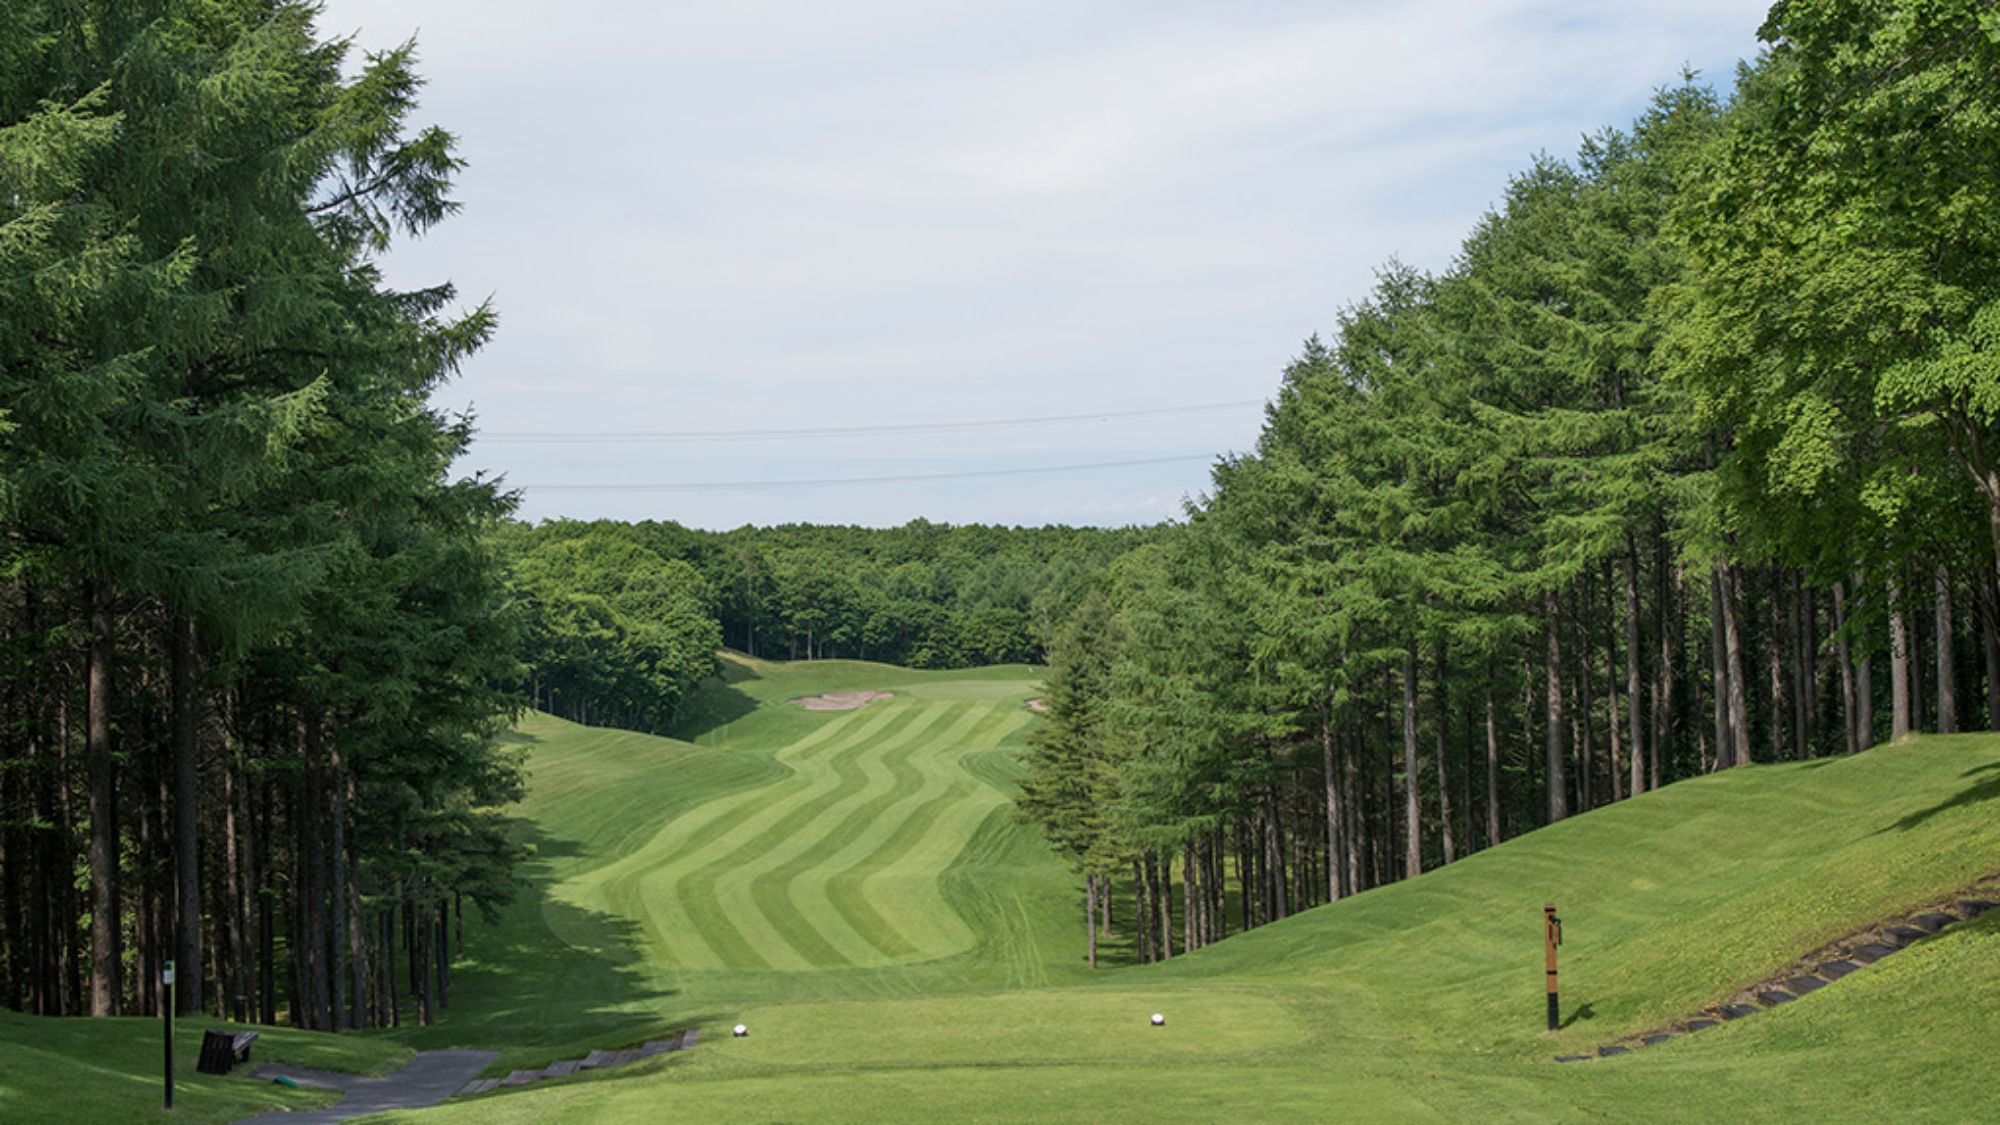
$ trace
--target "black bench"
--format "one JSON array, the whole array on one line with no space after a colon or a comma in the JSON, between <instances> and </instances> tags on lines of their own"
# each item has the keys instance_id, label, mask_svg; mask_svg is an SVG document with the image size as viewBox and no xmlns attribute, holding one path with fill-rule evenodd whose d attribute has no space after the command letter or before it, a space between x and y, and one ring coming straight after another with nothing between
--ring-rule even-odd
<instances>
[{"instance_id":1,"label":"black bench","mask_svg":"<svg viewBox=\"0 0 2000 1125\"><path fill-rule=\"evenodd\" d=\"M260 1036L256 1031L234 1032L212 1028L205 1031L197 1067L200 1073L225 1076L237 1063L249 1061L251 1044Z\"/></svg>"}]
</instances>

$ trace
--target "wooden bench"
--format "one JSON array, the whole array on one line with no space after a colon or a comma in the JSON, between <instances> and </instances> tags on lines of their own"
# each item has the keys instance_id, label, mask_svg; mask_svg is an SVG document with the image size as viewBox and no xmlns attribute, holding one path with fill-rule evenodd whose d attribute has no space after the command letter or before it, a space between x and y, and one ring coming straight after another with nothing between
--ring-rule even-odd
<instances>
[{"instance_id":1,"label":"wooden bench","mask_svg":"<svg viewBox=\"0 0 2000 1125\"><path fill-rule=\"evenodd\" d=\"M197 1069L201 1073L226 1076L237 1063L249 1061L251 1045L260 1036L257 1031L234 1032L211 1028L204 1033Z\"/></svg>"}]
</instances>

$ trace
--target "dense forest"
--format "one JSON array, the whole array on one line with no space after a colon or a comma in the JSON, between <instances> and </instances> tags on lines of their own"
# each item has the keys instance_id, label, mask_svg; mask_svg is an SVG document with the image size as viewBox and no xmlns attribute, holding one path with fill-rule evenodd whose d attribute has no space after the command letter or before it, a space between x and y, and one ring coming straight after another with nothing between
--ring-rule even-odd
<instances>
[{"instance_id":1,"label":"dense forest","mask_svg":"<svg viewBox=\"0 0 2000 1125\"><path fill-rule=\"evenodd\" d=\"M454 315L451 287L391 291L373 263L399 234L416 235L452 213L453 138L408 124L419 84L409 47L352 61L347 42L317 37L311 4L254 0L143 3L12 0L0 8L0 725L0 1004L42 1014L149 1014L161 1007L163 963L177 961L179 1008L324 1030L397 1022L407 1000L425 1023L447 999L449 953L465 905L495 906L510 894L512 850L494 808L519 795L521 771L493 742L511 716L516 644L503 573L487 539L512 502L488 483L449 476L471 427L432 410L426 398L494 328L489 309Z\"/></svg>"},{"instance_id":2,"label":"dense forest","mask_svg":"<svg viewBox=\"0 0 2000 1125\"><path fill-rule=\"evenodd\" d=\"M1162 534L1160 529L1019 528L941 525L922 520L892 529L801 525L708 532L670 522L557 521L505 524L492 539L511 566L524 627L520 656L527 673L521 692L538 707L578 720L658 732L670 729L681 701L715 667L714 652L724 643L749 655L778 659L852 658L928 669L1043 660L1057 627L1114 559Z\"/></svg>"},{"instance_id":3,"label":"dense forest","mask_svg":"<svg viewBox=\"0 0 2000 1125\"><path fill-rule=\"evenodd\" d=\"M1760 33L1768 48L1724 100L1693 76L1660 92L1632 126L1588 137L1572 160L1541 158L1517 176L1439 274L1390 263L1373 292L1297 353L1251 454L1224 459L1184 525L1117 562L1059 631L1021 807L1086 876L1091 933L1109 927L1113 879L1135 887L1140 956L1151 960L1460 858L1515 834L1706 771L1853 751L1914 731L2000 728L2000 197L2000 15L1989 2L1871 4L1779 3Z\"/></svg>"}]
</instances>

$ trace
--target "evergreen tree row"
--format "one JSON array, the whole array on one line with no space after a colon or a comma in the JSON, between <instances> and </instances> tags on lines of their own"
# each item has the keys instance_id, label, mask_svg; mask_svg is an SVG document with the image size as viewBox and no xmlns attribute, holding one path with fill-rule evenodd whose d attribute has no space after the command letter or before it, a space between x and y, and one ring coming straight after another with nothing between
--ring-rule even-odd
<instances>
[{"instance_id":1,"label":"evergreen tree row","mask_svg":"<svg viewBox=\"0 0 2000 1125\"><path fill-rule=\"evenodd\" d=\"M1115 885L1132 888L1140 956L1149 960L1461 858L1524 831L1709 770L1856 751L1915 730L2000 729L2000 179L2000 42L1990 4L1796 0L1776 6L1761 33L1768 46L1725 104L1693 77L1660 92L1633 126L1589 137L1573 160L1537 159L1437 276L1392 263L1329 340L1310 340L1286 373L1254 453L1224 460L1184 527L1120 560L1068 620L1053 647L1048 721L1034 736L1020 808L1084 874L1094 952Z\"/></svg>"},{"instance_id":2,"label":"evergreen tree row","mask_svg":"<svg viewBox=\"0 0 2000 1125\"><path fill-rule=\"evenodd\" d=\"M920 520L894 529L800 525L707 532L670 522L560 521L504 525L493 538L498 550L511 561L513 588L525 624L520 657L528 672L522 690L539 707L579 721L666 732L689 692L714 669L714 653L723 643L754 657L777 659L862 659L922 668L947 668L1042 660L1055 628L1112 560L1159 534L1158 529L1020 528L942 525Z\"/></svg>"},{"instance_id":3,"label":"evergreen tree row","mask_svg":"<svg viewBox=\"0 0 2000 1125\"><path fill-rule=\"evenodd\" d=\"M510 894L512 852L493 808L519 794L520 768L495 748L517 674L505 584L486 537L511 504L489 484L449 477L470 428L427 407L427 395L493 328L490 310L452 315L453 290L391 291L372 263L398 232L418 234L451 212L452 137L408 124L420 84L408 46L349 65L349 43L317 36L314 5L292 0L11 0L0 8L0 713L0 1003L40 1014L147 1014L163 1004L162 965L177 961L181 1009L325 1030L429 1019L445 1001L457 921L467 903L492 907Z\"/></svg>"}]
</instances>

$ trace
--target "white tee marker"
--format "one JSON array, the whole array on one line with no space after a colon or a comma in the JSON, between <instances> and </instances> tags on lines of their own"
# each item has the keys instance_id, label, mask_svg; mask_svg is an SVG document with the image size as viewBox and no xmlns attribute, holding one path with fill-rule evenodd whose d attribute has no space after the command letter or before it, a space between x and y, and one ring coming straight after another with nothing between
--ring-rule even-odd
<instances>
[{"instance_id":1,"label":"white tee marker","mask_svg":"<svg viewBox=\"0 0 2000 1125\"><path fill-rule=\"evenodd\" d=\"M1163 1014L1155 1012L1151 1017L1151 1022L1153 1026L1163 1026L1166 1022Z\"/></svg>"},{"instance_id":2,"label":"white tee marker","mask_svg":"<svg viewBox=\"0 0 2000 1125\"><path fill-rule=\"evenodd\" d=\"M748 1029L746 1025L740 1023L734 1026L733 1031L734 1037L739 1038L747 1037L748 1033Z\"/></svg>"}]
</instances>

